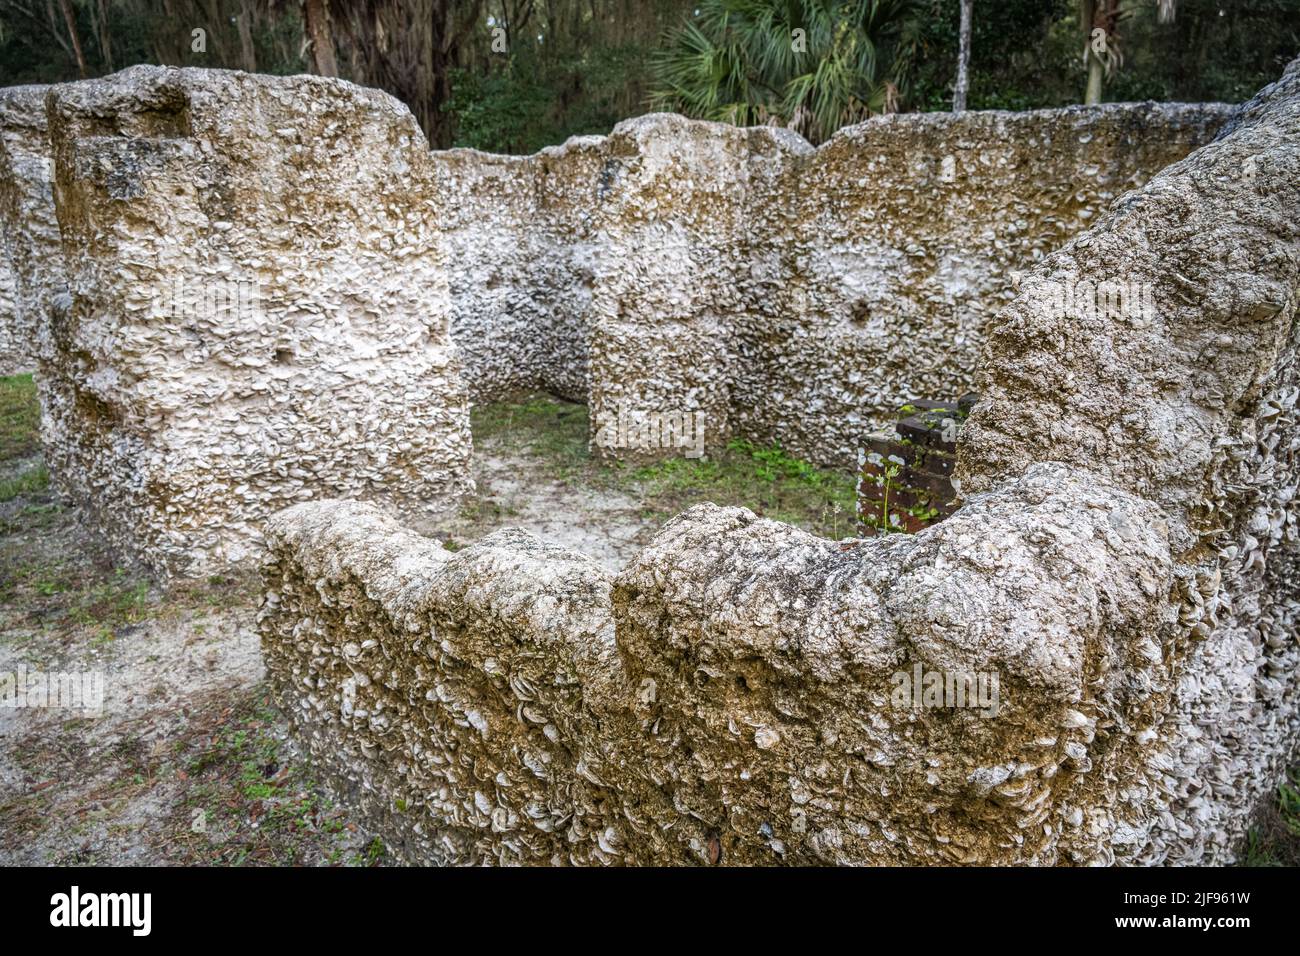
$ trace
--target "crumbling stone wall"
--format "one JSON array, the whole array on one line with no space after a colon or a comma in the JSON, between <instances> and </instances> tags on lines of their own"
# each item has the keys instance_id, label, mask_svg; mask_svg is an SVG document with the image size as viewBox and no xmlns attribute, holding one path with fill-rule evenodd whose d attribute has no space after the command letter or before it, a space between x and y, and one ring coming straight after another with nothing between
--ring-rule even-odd
<instances>
[{"instance_id":1,"label":"crumbling stone wall","mask_svg":"<svg viewBox=\"0 0 1300 956\"><path fill-rule=\"evenodd\" d=\"M51 318L48 355L41 356L43 438L52 475L63 493L83 506L112 543L163 576L203 574L258 553L262 518L291 503L325 495L380 500L407 511L444 503L468 488L468 406L458 361L450 344L447 273L434 171L420 130L403 106L383 93L311 77L278 78L217 71L136 67L104 79L56 86L49 96L49 116L56 171L55 199L69 271L71 305Z\"/></svg>"},{"instance_id":2,"label":"crumbling stone wall","mask_svg":"<svg viewBox=\"0 0 1300 956\"><path fill-rule=\"evenodd\" d=\"M52 172L44 103L48 87L42 86L0 87L0 375L35 369L40 337L51 302L66 291L52 192Z\"/></svg>"},{"instance_id":3,"label":"crumbling stone wall","mask_svg":"<svg viewBox=\"0 0 1300 956\"><path fill-rule=\"evenodd\" d=\"M8 376L22 372L31 363L26 354L28 350L24 344L20 345L14 333L16 281L9 260L7 237L4 233L0 233L0 375Z\"/></svg>"},{"instance_id":4,"label":"crumbling stone wall","mask_svg":"<svg viewBox=\"0 0 1300 956\"><path fill-rule=\"evenodd\" d=\"M767 128L743 129L660 114L623 122L608 137L579 137L529 157L498 157L462 149L435 154L444 194L457 196L457 220L450 232L454 313L453 336L464 355L473 394L486 401L519 388L543 388L590 404L595 448L634 458L638 449L619 445L613 429L621 411L703 412L715 446L727 434L732 329L742 300L736 265L748 252L745 212L754 183L755 155L775 153L777 143L808 145L795 135Z\"/></svg>"},{"instance_id":5,"label":"crumbling stone wall","mask_svg":"<svg viewBox=\"0 0 1300 956\"><path fill-rule=\"evenodd\" d=\"M1248 814L1300 740L1300 647L1297 643L1297 315L1300 310L1300 61L1242 109L1216 140L1158 175L1033 269L997 319L977 380L982 397L962 433L957 473L966 501L952 517L917 534L834 543L738 509L700 505L678 516L617 576L519 532L502 532L454 555L406 531L369 504L312 502L272 518L260 623L270 676L287 715L326 773L407 860L419 862L628 863L1175 863L1229 861L1248 827ZM1064 314L1050 287L1120 275L1154 282L1155 315ZM897 676L913 673L996 676L999 693L979 709L898 696Z\"/></svg>"},{"instance_id":6,"label":"crumbling stone wall","mask_svg":"<svg viewBox=\"0 0 1300 956\"><path fill-rule=\"evenodd\" d=\"M582 183L596 183L600 174L599 139L589 136L526 158L498 156L467 149L434 154L437 194L445 208L442 226L446 239L452 314L452 334L463 358L468 389L475 400L490 401L520 390L544 390L572 400L586 401L588 385L587 359L589 316L595 255L590 205L578 199Z\"/></svg>"},{"instance_id":7,"label":"crumbling stone wall","mask_svg":"<svg viewBox=\"0 0 1300 956\"><path fill-rule=\"evenodd\" d=\"M888 425L899 403L912 397L961 395L969 391L991 320L1014 294L1009 275L1029 269L1069 238L1088 228L1114 200L1211 138L1229 113L1225 105L1143 103L1014 113L991 111L886 116L843 130L820 148L789 164L767 196L754 197L751 228L768 263L762 287L752 294L751 320L738 325L739 377L734 389L733 428L751 439L775 442L803 457L831 464L852 464L865 433Z\"/></svg>"},{"instance_id":8,"label":"crumbling stone wall","mask_svg":"<svg viewBox=\"0 0 1300 956\"><path fill-rule=\"evenodd\" d=\"M741 274L750 251L747 204L761 189L781 144L798 138L769 128L743 129L660 114L622 123L608 141L607 194L601 207L603 243L592 310L590 410L595 450L629 459L682 454L679 448L638 447L638 436L620 432L619 423L647 415L702 414L705 447L718 448L728 437L732 408L731 383L736 378L734 329L745 302Z\"/></svg>"},{"instance_id":9,"label":"crumbling stone wall","mask_svg":"<svg viewBox=\"0 0 1300 956\"><path fill-rule=\"evenodd\" d=\"M479 401L520 389L542 389L590 403L593 446L607 454L656 456L722 445L733 431L825 463L842 463L909 385L952 393L969 380L976 334L949 304L996 300L999 286L970 277L995 274L1075 230L1114 193L1200 141L1222 116L1219 107L1118 106L1100 110L897 119L857 126L818 151L789 131L729 127L658 114L624 123L608 137L584 137L527 158L496 157L465 150L419 154L399 105L317 80L235 79L221 73L132 71L98 82L59 86L49 104L61 166L58 211L73 272L69 298L49 185L43 88L16 88L5 98L11 173L0 182L16 281L15 341L42 343L44 437L56 486L87 509L112 542L167 577L240 561L258 552L260 516L317 492L434 505L466 488L465 388ZM637 419L648 412L665 420L666 446L638 449ZM961 268L926 251L956 244L964 250ZM910 331L876 321L885 313L907 316ZM1001 145L1010 134L1026 137L1026 150ZM939 173L915 159L935 154ZM1017 171L1034 156L1034 177Z\"/></svg>"},{"instance_id":10,"label":"crumbling stone wall","mask_svg":"<svg viewBox=\"0 0 1300 956\"><path fill-rule=\"evenodd\" d=\"M461 150L435 154L444 194L458 197L452 236L454 330L477 398L492 399L519 387L544 388L589 401L595 450L626 458L674 454L661 448L629 448L609 425L621 416L704 412L708 446L718 448L733 434L782 446L824 464L850 464L866 432L885 426L901 400L916 395L957 395L969 390L989 319L1014 293L1007 274L1028 268L1093 221L1117 197L1208 140L1226 117L1228 106L1146 103L1017 113L917 114L883 117L843 130L818 150L783 129L733 127L656 113L620 124L608 138L585 137L527 158L497 157Z\"/></svg>"},{"instance_id":11,"label":"crumbling stone wall","mask_svg":"<svg viewBox=\"0 0 1300 956\"><path fill-rule=\"evenodd\" d=\"M1093 229L1049 257L1002 316L990 339L979 387L983 398L969 422L957 475L965 493L985 491L1032 462L1049 457L1076 469L1104 467L1109 481L1160 505L1175 565L1168 626L1149 650L1164 708L1130 730L1148 754L1139 785L1121 788L1125 805L1114 810L1116 854L1140 863L1159 862L1167 845L1173 860L1220 859L1249 823L1245 811L1271 792L1295 746L1300 714L1300 644L1297 627L1300 536L1295 488L1300 479L1300 430L1297 419L1300 283L1300 61L1294 61L1281 80L1241 107L1216 141L1166 170L1146 188L1118 203ZM1154 314L1121 318L1057 308L1055 292L1064 285L1102 282L1117 275L1153 288Z\"/></svg>"}]
</instances>

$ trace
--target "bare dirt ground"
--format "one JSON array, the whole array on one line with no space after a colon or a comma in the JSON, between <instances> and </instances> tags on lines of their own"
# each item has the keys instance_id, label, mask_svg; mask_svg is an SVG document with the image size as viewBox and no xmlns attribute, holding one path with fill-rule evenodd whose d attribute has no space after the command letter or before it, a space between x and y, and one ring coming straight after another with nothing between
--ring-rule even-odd
<instances>
[{"instance_id":1,"label":"bare dirt ground","mask_svg":"<svg viewBox=\"0 0 1300 956\"><path fill-rule=\"evenodd\" d=\"M35 436L36 410L29 376L0 379L0 676L34 672L103 675L103 713L64 708L0 706L0 864L384 865L384 843L359 828L318 783L269 699L254 625L257 585L254 575L212 578L165 593L144 574L115 563L83 525L79 511L52 498ZM454 512L422 529L455 550L500 527L520 527L589 555L615 571L672 515L698 500L737 504L835 538L853 535L851 476L822 472L778 452L738 443L711 460L667 462L643 468L597 463L586 452L586 408L534 395L515 400L474 410L476 495ZM1300 861L1300 793L1284 786L1275 805L1264 806L1245 855L1251 863Z\"/></svg>"}]
</instances>

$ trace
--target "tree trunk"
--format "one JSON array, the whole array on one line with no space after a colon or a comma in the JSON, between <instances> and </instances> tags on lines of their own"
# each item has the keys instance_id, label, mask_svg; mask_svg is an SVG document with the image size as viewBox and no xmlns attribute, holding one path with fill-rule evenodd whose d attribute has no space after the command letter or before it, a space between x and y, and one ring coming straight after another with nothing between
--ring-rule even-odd
<instances>
[{"instance_id":1,"label":"tree trunk","mask_svg":"<svg viewBox=\"0 0 1300 956\"><path fill-rule=\"evenodd\" d=\"M307 33L310 39L315 67L318 75L329 77L338 77L338 72L333 41L324 0L304 0L304 9Z\"/></svg>"},{"instance_id":2,"label":"tree trunk","mask_svg":"<svg viewBox=\"0 0 1300 956\"><path fill-rule=\"evenodd\" d=\"M953 102L953 113L965 112L967 99L973 0L961 0L958 67Z\"/></svg>"},{"instance_id":3,"label":"tree trunk","mask_svg":"<svg viewBox=\"0 0 1300 956\"><path fill-rule=\"evenodd\" d=\"M1088 76L1084 102L1087 106L1101 103L1102 82L1104 73L1104 63L1092 48L1092 31L1098 24L1098 0L1080 0L1080 24L1083 36L1085 62L1088 69Z\"/></svg>"},{"instance_id":4,"label":"tree trunk","mask_svg":"<svg viewBox=\"0 0 1300 956\"><path fill-rule=\"evenodd\" d=\"M246 72L252 73L257 71L256 55L252 37L252 13L248 0L241 0L240 11L236 19L240 42L243 68Z\"/></svg>"},{"instance_id":5,"label":"tree trunk","mask_svg":"<svg viewBox=\"0 0 1300 956\"><path fill-rule=\"evenodd\" d=\"M227 44L226 24L229 18L224 12L221 0L204 0L199 5L200 15L207 20L207 35L212 47L212 53L215 60L212 65L222 68L234 68L234 61Z\"/></svg>"},{"instance_id":6,"label":"tree trunk","mask_svg":"<svg viewBox=\"0 0 1300 956\"><path fill-rule=\"evenodd\" d=\"M74 15L71 6L70 0L60 0L60 6L70 37L80 76L83 79L87 77L87 67L85 57L81 45Z\"/></svg>"},{"instance_id":7,"label":"tree trunk","mask_svg":"<svg viewBox=\"0 0 1300 956\"><path fill-rule=\"evenodd\" d=\"M108 7L108 0L98 0L99 20L98 24L99 32L99 43L106 72L110 73L114 72L113 58L111 48L110 11Z\"/></svg>"},{"instance_id":8,"label":"tree trunk","mask_svg":"<svg viewBox=\"0 0 1300 956\"><path fill-rule=\"evenodd\" d=\"M1104 69L1102 61L1089 49L1088 56L1088 77L1084 105L1097 105L1101 103Z\"/></svg>"}]
</instances>

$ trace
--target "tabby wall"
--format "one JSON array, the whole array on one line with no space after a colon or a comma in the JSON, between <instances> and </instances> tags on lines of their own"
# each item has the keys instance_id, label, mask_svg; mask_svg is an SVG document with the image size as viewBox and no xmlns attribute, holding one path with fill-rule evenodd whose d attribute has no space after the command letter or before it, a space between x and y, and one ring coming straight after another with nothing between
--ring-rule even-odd
<instances>
[{"instance_id":1,"label":"tabby wall","mask_svg":"<svg viewBox=\"0 0 1300 956\"><path fill-rule=\"evenodd\" d=\"M734 432L830 465L850 460L863 434L889 416L899 399L967 389L989 309L1012 294L1005 275L1073 234L1117 194L1204 139L1223 116L1222 107L1133 105L1033 113L889 117L846 130L818 151L787 130L725 126L654 114L525 158L420 151L401 105L348 85L209 72L141 70L55 89L48 103L59 188L50 195L45 88L14 88L0 96L0 237L13 265L6 328L13 369L41 354L43 427L53 480L119 548L164 575L201 573L257 554L262 517L286 504L320 495L389 499L403 507L440 507L468 487L466 403L533 388L589 402L595 449L630 458L699 450L683 415L701 416L704 445L717 448ZM681 423L666 446L640 447L645 413Z\"/></svg>"},{"instance_id":2,"label":"tabby wall","mask_svg":"<svg viewBox=\"0 0 1300 956\"><path fill-rule=\"evenodd\" d=\"M749 438L778 442L804 457L840 465L854 463L864 435L890 423L899 404L912 399L952 399L972 390L978 361L993 319L1015 294L1012 278L1093 224L1117 198L1211 139L1230 111L1226 105L1145 103L1013 113L991 111L888 116L849 128L785 168L771 190L751 203L751 231L759 237L745 319L738 326L732 428Z\"/></svg>"},{"instance_id":3,"label":"tabby wall","mask_svg":"<svg viewBox=\"0 0 1300 956\"><path fill-rule=\"evenodd\" d=\"M557 202L557 195L567 198L579 193L579 181L595 182L599 175L599 156L590 139L575 139L560 148L527 158L496 156L465 149L433 154L437 194L443 204L453 336L465 365L467 386L477 400L491 400L519 390L541 389L574 400L585 401L587 392L588 313L593 287L596 238L591 228L590 211L580 203Z\"/></svg>"},{"instance_id":4,"label":"tabby wall","mask_svg":"<svg viewBox=\"0 0 1300 956\"><path fill-rule=\"evenodd\" d=\"M406 108L381 92L312 77L278 78L219 71L136 67L107 78L57 86L49 96L49 116L57 179L55 197L69 272L71 306L52 315L41 371L44 446L53 479L116 547L164 576L205 574L257 554L264 517L292 503L324 495L381 500L407 512L443 505L470 487L468 407L459 361L449 341L448 272L440 230L442 209L423 137Z\"/></svg>"},{"instance_id":5,"label":"tabby wall","mask_svg":"<svg viewBox=\"0 0 1300 956\"><path fill-rule=\"evenodd\" d=\"M1300 61L1239 111L1218 139L1164 170L1031 269L995 322L975 381L983 395L959 441L958 477L967 499L954 516L917 534L832 543L739 509L700 505L676 517L618 576L519 531L501 532L452 555L365 504L312 501L271 519L260 625L270 678L294 728L330 780L406 861L445 863L1182 863L1230 861L1257 806L1300 741L1300 540L1297 321L1300 310ZM1121 278L1152 285L1152 313L1064 309L1055 289ZM900 693L899 676L916 674L996 679L992 698L961 702Z\"/></svg>"},{"instance_id":6,"label":"tabby wall","mask_svg":"<svg viewBox=\"0 0 1300 956\"><path fill-rule=\"evenodd\" d=\"M664 449L629 447L615 423L655 413L703 412L710 447L722 445L731 433L784 447L826 465L852 462L864 434L884 424L902 400L969 392L990 317L1015 294L1010 275L1028 268L1095 220L1112 201L1209 139L1228 113L1223 105L1122 104L1020 113L915 114L884 117L845 129L816 151L794 133L768 128L741 129L659 114L621 123L608 138L585 137L529 157L499 157L462 150L434 154L443 194L459 197L451 237L453 332L477 398L492 399L517 388L542 388L589 401L595 449L624 457L659 456Z\"/></svg>"},{"instance_id":7,"label":"tabby wall","mask_svg":"<svg viewBox=\"0 0 1300 956\"><path fill-rule=\"evenodd\" d=\"M52 191L53 178L44 102L48 86L25 86L0 89L0 375L35 369L40 338L52 301L66 291Z\"/></svg>"}]
</instances>

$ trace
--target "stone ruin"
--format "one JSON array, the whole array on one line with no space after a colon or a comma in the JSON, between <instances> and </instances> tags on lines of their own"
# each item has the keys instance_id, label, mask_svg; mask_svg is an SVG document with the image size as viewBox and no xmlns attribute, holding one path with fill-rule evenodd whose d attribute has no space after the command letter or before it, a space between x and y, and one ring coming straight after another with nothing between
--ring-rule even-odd
<instances>
[{"instance_id":1,"label":"stone ruin","mask_svg":"<svg viewBox=\"0 0 1300 956\"><path fill-rule=\"evenodd\" d=\"M992 323L975 382L981 396L959 444L956 480L965 502L952 517L917 534L834 543L738 509L699 505L676 517L619 575L519 531L501 531L453 555L366 504L312 501L272 518L260 623L270 672L284 709L324 772L405 861L429 863L815 863L1148 864L1228 861L1300 738L1297 510L1297 319L1300 283L1300 61L1238 111L1214 140L1117 200L1084 232L1042 258ZM1082 308L1064 290L1095 292L1118 275L1149 290L1154 309ZM940 690L996 688L975 706L918 691L925 675L942 675Z\"/></svg>"},{"instance_id":2,"label":"stone ruin","mask_svg":"<svg viewBox=\"0 0 1300 956\"><path fill-rule=\"evenodd\" d=\"M55 194L71 293L71 307L54 312L39 372L47 464L62 493L89 508L94 523L114 545L163 577L204 575L247 560L259 552L262 520L294 502L332 496L381 501L404 513L417 513L470 488L468 399L449 333L447 278L431 159L416 122L399 102L380 92L310 77L271 81L246 74L139 67L99 80L55 86L47 101L57 177Z\"/></svg>"},{"instance_id":3,"label":"stone ruin","mask_svg":"<svg viewBox=\"0 0 1300 956\"><path fill-rule=\"evenodd\" d=\"M448 863L1143 863L1227 861L1297 740L1295 334L1300 173L1300 64L1244 107L1158 106L885 118L846 130L816 151L791 134L652 116L524 158L427 152L412 117L389 96L336 81L149 67L54 88L46 99L69 295L52 294L39 335L44 437L53 477L119 549L166 576L204 573L264 552L263 648L280 703L329 780L405 861ZM958 444L956 513L919 534L833 543L737 509L700 505L676 517L619 575L520 531L501 531L454 555L397 522L467 489L468 403L531 387L589 401L596 451L626 453L598 436L612 414L703 410L714 446L731 434L778 442L803 457L839 463L909 395L959 395L975 387L982 396ZM927 706L922 676L969 679L976 706ZM1078 305L1119 278L1151 291L1142 308Z\"/></svg>"},{"instance_id":4,"label":"stone ruin","mask_svg":"<svg viewBox=\"0 0 1300 956\"><path fill-rule=\"evenodd\" d=\"M60 250L60 236L52 194L52 166L44 102L48 86L0 87L0 376L35 370L41 330L49 326L45 316L51 302L66 292Z\"/></svg>"},{"instance_id":5,"label":"stone ruin","mask_svg":"<svg viewBox=\"0 0 1300 956\"><path fill-rule=\"evenodd\" d=\"M322 497L375 499L408 514L446 506L469 487L467 404L533 388L588 402L595 450L628 458L700 453L734 436L770 443L821 464L850 465L866 431L886 422L899 394L959 394L969 386L991 305L1008 299L1004 272L1028 266L1093 219L1118 195L1207 140L1228 114L1223 105L1117 105L1104 108L886 118L846 130L817 151L786 130L737 128L654 114L528 157L495 157L468 150L429 153L401 104L376 92L318 78L137 67L101 80L9 91L6 127L25 152L0 185L27 205L1 217L28 293L13 338L39 343L44 446L53 481L118 551L164 578L203 576L256 558L265 517L290 503ZM52 198L48 183L49 147L58 175Z\"/></svg>"},{"instance_id":6,"label":"stone ruin","mask_svg":"<svg viewBox=\"0 0 1300 956\"><path fill-rule=\"evenodd\" d=\"M628 446L616 422L668 413L702 413L708 448L723 447L731 435L780 445L800 457L824 465L852 465L865 433L889 423L901 397L954 396L969 392L988 321L1014 295L1007 274L1029 268L1097 218L1117 197L1210 139L1229 113L1225 105L1126 104L1102 108L891 116L848 128L817 150L787 130L743 128L654 114L620 124L609 137L581 137L529 157L496 157L464 149L437 154L440 195L458 197L449 232L454 339L464 356L471 390L478 398L498 397L520 387L539 388L589 404L594 451L622 458L673 456L675 448Z\"/></svg>"}]
</instances>

